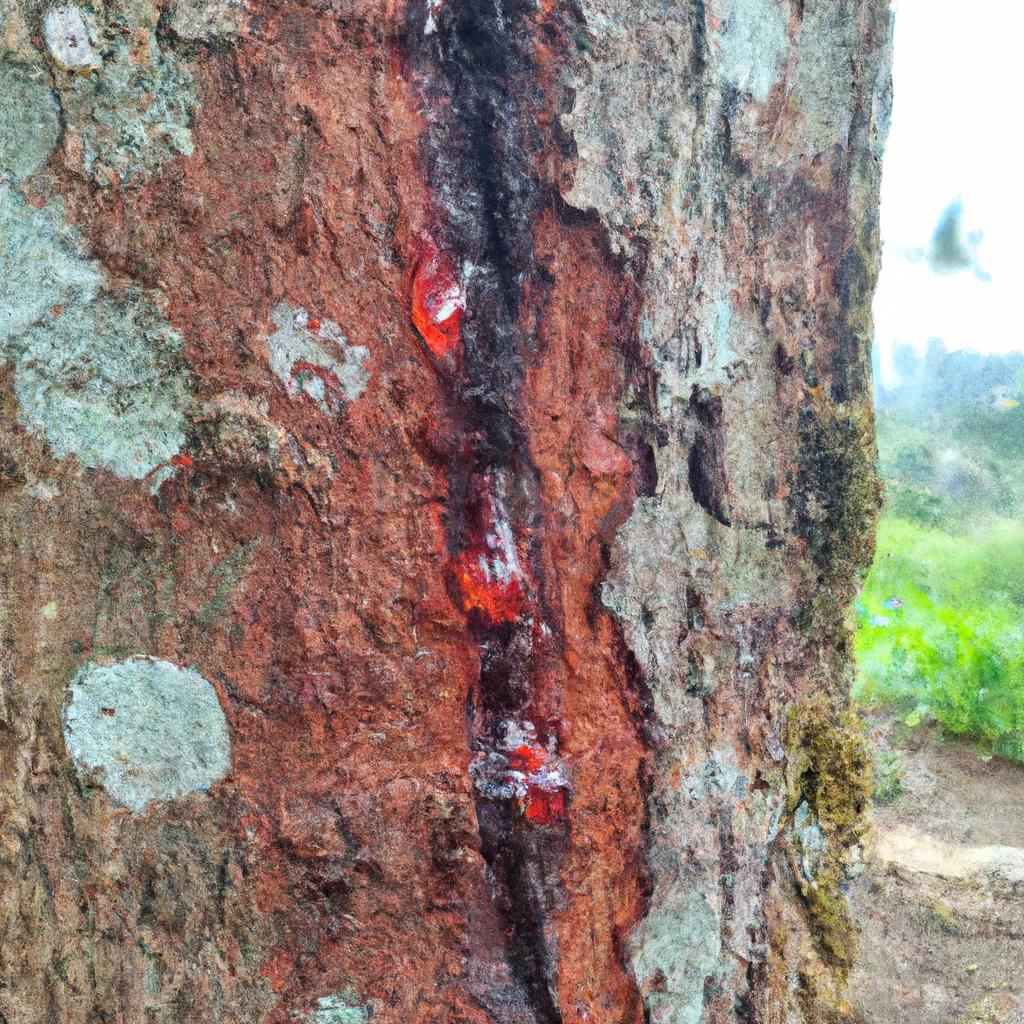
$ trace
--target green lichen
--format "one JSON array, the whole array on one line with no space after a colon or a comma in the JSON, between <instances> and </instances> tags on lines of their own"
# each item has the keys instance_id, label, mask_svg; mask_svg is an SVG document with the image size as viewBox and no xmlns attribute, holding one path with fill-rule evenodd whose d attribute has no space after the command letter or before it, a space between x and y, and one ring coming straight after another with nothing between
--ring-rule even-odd
<instances>
[{"instance_id":1,"label":"green lichen","mask_svg":"<svg viewBox=\"0 0 1024 1024\"><path fill-rule=\"evenodd\" d=\"M804 1020L809 1024L866 1024L863 1014L848 1002L844 997L841 985L837 985L835 979L828 977L820 971L814 971L805 965L798 973L796 996Z\"/></svg>"},{"instance_id":2,"label":"green lichen","mask_svg":"<svg viewBox=\"0 0 1024 1024\"><path fill-rule=\"evenodd\" d=\"M1012 1024L1020 1019L1010 1014L1000 1013L987 997L984 997L970 1006L965 1014L956 1024Z\"/></svg>"},{"instance_id":3,"label":"green lichen","mask_svg":"<svg viewBox=\"0 0 1024 1024\"><path fill-rule=\"evenodd\" d=\"M805 803L825 840L817 858L813 877L808 877L794 864L794 876L808 909L811 926L829 960L844 974L854 964L858 936L842 887L850 848L862 838L867 826L866 814L873 788L871 757L861 723L853 712L833 710L823 696L816 696L793 707L787 723L787 747L789 754L787 777L789 812L792 816ZM791 844L790 854L794 861L796 853Z\"/></svg>"},{"instance_id":4,"label":"green lichen","mask_svg":"<svg viewBox=\"0 0 1024 1024\"><path fill-rule=\"evenodd\" d=\"M156 7L135 4L127 13L106 9L98 13L96 48L102 63L91 75L76 74L57 68L55 72L66 125L66 147L69 157L100 185L110 185L114 176L123 183L140 182L173 156L192 154L193 144L190 128L196 107L195 85L187 66L171 50L162 46L156 31Z\"/></svg>"},{"instance_id":5,"label":"green lichen","mask_svg":"<svg viewBox=\"0 0 1024 1024\"><path fill-rule=\"evenodd\" d=\"M813 561L829 580L833 577L849 579L851 566L857 573L866 570L873 554L873 534L881 499L881 489L874 467L874 424L870 412L850 411L829 407L819 388L811 388L809 399L800 414L799 423L801 439L797 474L793 478L793 500L799 533L807 543Z\"/></svg>"},{"instance_id":6,"label":"green lichen","mask_svg":"<svg viewBox=\"0 0 1024 1024\"><path fill-rule=\"evenodd\" d=\"M870 353L873 332L871 306L878 266L878 225L873 202L866 196L853 205L857 213L848 244L833 277L838 304L829 329L835 343L829 365L817 367L813 352L807 350L800 361L806 395L798 420L800 439L796 470L791 479L791 501L800 536L805 540L820 578L813 625L815 631L843 619L859 579L870 565L874 552L874 530L881 502L881 485L875 470L877 455L871 390Z\"/></svg>"},{"instance_id":7,"label":"green lichen","mask_svg":"<svg viewBox=\"0 0 1024 1024\"><path fill-rule=\"evenodd\" d=\"M962 928L962 924L952 909L937 899L926 908L926 922L928 930L946 934L957 934Z\"/></svg>"},{"instance_id":8,"label":"green lichen","mask_svg":"<svg viewBox=\"0 0 1024 1024\"><path fill-rule=\"evenodd\" d=\"M370 1018L369 1008L359 1004L348 990L341 993L323 997L317 1000L315 1008L304 1018L307 1024L367 1024Z\"/></svg>"},{"instance_id":9,"label":"green lichen","mask_svg":"<svg viewBox=\"0 0 1024 1024\"><path fill-rule=\"evenodd\" d=\"M19 405L19 420L30 431L47 439L56 458L75 455L84 467L106 469L120 476L141 479L180 450L184 442L184 410L190 399L180 354L181 338L167 324L149 294L136 289L119 298L104 290L101 271L85 258L81 237L64 222L58 203L34 210L12 186L0 181L0 361L10 361L14 368L14 389Z\"/></svg>"},{"instance_id":10,"label":"green lichen","mask_svg":"<svg viewBox=\"0 0 1024 1024\"><path fill-rule=\"evenodd\" d=\"M897 800L903 793L903 777L905 770L905 764L902 758L895 754L887 754L879 751L875 756L874 765L875 788L873 794L873 799L876 804L890 804Z\"/></svg>"},{"instance_id":11,"label":"green lichen","mask_svg":"<svg viewBox=\"0 0 1024 1024\"><path fill-rule=\"evenodd\" d=\"M49 153L57 142L59 130L58 106L49 85L48 77L42 69L8 63L0 63L0 97L4 98L0 106L0 174L7 173L19 179L27 177L37 171L46 163Z\"/></svg>"}]
</instances>

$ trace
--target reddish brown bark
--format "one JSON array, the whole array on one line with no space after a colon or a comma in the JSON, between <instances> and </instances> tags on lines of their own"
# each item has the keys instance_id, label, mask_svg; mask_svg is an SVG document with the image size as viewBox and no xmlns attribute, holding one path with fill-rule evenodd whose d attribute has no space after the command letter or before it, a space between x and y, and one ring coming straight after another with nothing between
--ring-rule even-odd
<instances>
[{"instance_id":1,"label":"reddish brown bark","mask_svg":"<svg viewBox=\"0 0 1024 1024\"><path fill-rule=\"evenodd\" d=\"M3 976L0 1017L17 1024L47 1021L290 1021L333 994L376 1021L641 1022L646 1004L627 949L648 908L651 777L657 763L648 680L601 597L615 539L640 498L655 494L656 370L640 328L649 240L638 229L630 258L618 252L601 217L565 201L577 166L576 144L559 121L574 100L565 72L584 28L575 8L467 2L318 4L253 4L237 38L176 45L189 60L197 91L192 155L172 158L145 179L96 184L56 150L45 176L23 187L46 201L59 194L117 293L131 283L159 293L167 321L181 334L194 402L173 476L153 488L52 456L20 423L12 386L6 389L3 443L18 465L5 482L7 633ZM82 663L139 653L198 667L215 688L231 733L231 773L211 789L132 814L83 781L67 758L61 722L68 681ZM268 343L279 304L306 309L312 335L330 320L368 354L368 390L349 402L337 370L299 359L291 367L326 388L330 414L303 390L291 394L268 369ZM708 992L706 1020L782 1020L794 964L765 960L753 985L775 1016L742 1016L729 996ZM714 476L716 425L692 439L694 492ZM850 213L838 200L830 215L796 197L785 202L820 227L835 223L837 260ZM814 342L822 366L840 360L829 337ZM835 267L820 261L821 293L832 294ZM30 487L45 479L60 495L44 503ZM61 606L55 623L39 617L50 600ZM508 791L509 771L526 776L522 791Z\"/></svg>"}]
</instances>

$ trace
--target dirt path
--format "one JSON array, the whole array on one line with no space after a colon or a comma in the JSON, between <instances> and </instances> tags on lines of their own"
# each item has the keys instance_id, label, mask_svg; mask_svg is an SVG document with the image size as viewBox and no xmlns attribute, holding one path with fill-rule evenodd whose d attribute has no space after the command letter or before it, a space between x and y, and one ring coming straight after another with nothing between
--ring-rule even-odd
<instances>
[{"instance_id":1,"label":"dirt path","mask_svg":"<svg viewBox=\"0 0 1024 1024\"><path fill-rule=\"evenodd\" d=\"M876 806L874 833L865 851L865 872L850 886L851 907L862 924L863 963L852 979L852 997L871 1024L1024 1024L1024 770L1001 760L983 761L969 745L942 739L937 730L919 729L912 735L892 718L872 720L873 738L880 753L881 782L899 780L899 792Z\"/></svg>"}]
</instances>

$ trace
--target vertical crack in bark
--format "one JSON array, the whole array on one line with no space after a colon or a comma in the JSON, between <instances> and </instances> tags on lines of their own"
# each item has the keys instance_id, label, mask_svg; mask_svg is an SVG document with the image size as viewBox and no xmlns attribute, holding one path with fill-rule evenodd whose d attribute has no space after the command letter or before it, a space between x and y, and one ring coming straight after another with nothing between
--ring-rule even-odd
<instances>
[{"instance_id":1,"label":"vertical crack in bark","mask_svg":"<svg viewBox=\"0 0 1024 1024\"><path fill-rule=\"evenodd\" d=\"M688 479L690 488L697 502L722 525L729 526L730 521L723 449L722 403L720 398L701 393L695 386L691 400L694 435L688 454Z\"/></svg>"},{"instance_id":2,"label":"vertical crack in bark","mask_svg":"<svg viewBox=\"0 0 1024 1024\"><path fill-rule=\"evenodd\" d=\"M434 360L450 398L450 413L463 444L450 469L449 549L455 595L467 614L480 659L480 679L470 702L469 729L481 846L510 935L506 952L524 1001L539 1024L561 1024L557 993L557 949L545 923L553 894L546 876L559 860L568 784L557 755L558 692L552 693L545 666L560 647L559 629L551 614L545 570L530 534L540 521L537 474L529 459L525 431L516 415L525 357L533 342L521 325L524 291L532 275L532 218L542 197L531 162L537 147L532 129L542 96L532 80L530 6L520 0L470 0L430 10L431 32L427 32L419 10L409 17L405 57L428 112L423 146L432 210L428 218L451 267L448 280L425 285L425 311L415 320L452 323L443 295L464 306L442 361ZM439 348L420 330L435 358Z\"/></svg>"}]
</instances>

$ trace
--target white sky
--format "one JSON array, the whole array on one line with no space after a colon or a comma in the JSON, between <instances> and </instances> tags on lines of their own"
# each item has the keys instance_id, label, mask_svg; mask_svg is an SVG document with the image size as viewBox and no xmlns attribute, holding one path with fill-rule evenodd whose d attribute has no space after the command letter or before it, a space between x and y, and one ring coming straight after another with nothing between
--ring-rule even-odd
<instances>
[{"instance_id":1,"label":"white sky","mask_svg":"<svg viewBox=\"0 0 1024 1024\"><path fill-rule=\"evenodd\" d=\"M876 338L886 379L893 343L906 343L922 349L931 337L943 338L949 348L972 348L985 353L1024 349L1024 61L1024 4L1019 0L896 0L893 118L882 179L882 272L875 303ZM926 250L942 211L959 195L964 202L964 233L977 230L985 233L977 249L977 264L992 277L991 283L979 280L971 270L938 276L925 261L907 259L906 250Z\"/></svg>"}]
</instances>

